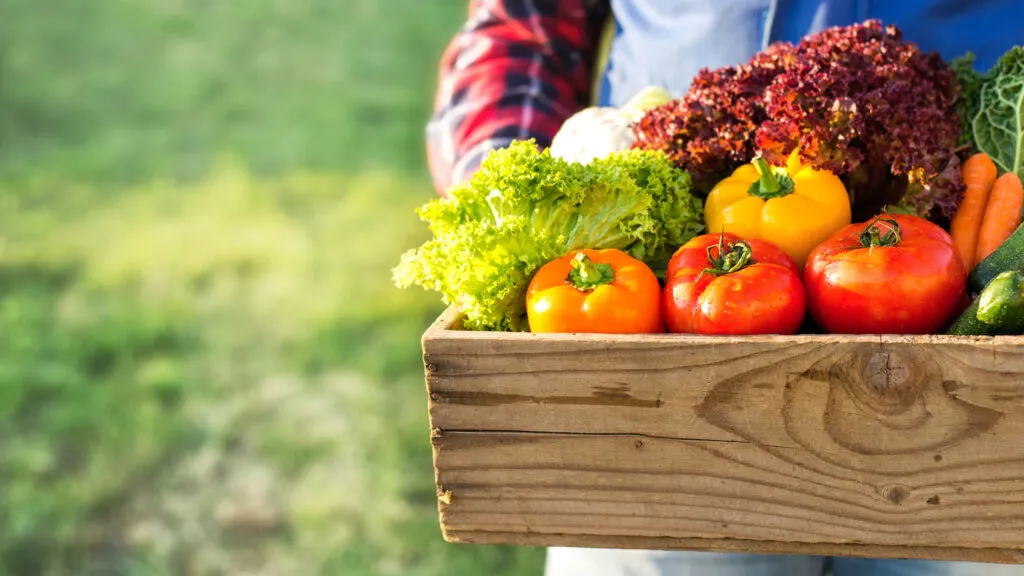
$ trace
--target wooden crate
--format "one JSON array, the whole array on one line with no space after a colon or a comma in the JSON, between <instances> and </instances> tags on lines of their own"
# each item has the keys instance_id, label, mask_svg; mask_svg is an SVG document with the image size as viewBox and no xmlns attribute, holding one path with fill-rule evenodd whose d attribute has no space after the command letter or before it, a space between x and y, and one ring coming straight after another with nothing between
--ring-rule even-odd
<instances>
[{"instance_id":1,"label":"wooden crate","mask_svg":"<svg viewBox=\"0 0 1024 576\"><path fill-rule=\"evenodd\" d=\"M460 331L458 314L449 309L422 337L440 518L445 539L454 542L797 553L1024 563L1024 338L801 335L749 337L546 335Z\"/></svg>"}]
</instances>

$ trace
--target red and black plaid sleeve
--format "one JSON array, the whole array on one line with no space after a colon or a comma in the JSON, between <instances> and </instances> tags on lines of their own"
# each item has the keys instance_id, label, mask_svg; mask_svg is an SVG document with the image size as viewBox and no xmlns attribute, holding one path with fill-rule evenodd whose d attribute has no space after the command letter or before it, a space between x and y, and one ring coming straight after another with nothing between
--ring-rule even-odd
<instances>
[{"instance_id":1,"label":"red and black plaid sleeve","mask_svg":"<svg viewBox=\"0 0 1024 576\"><path fill-rule=\"evenodd\" d=\"M567 117L589 103L594 52L608 9L608 1L590 0L473 0L470 4L468 21L446 49L440 65L440 81L433 115L427 127L428 158L435 185L440 193L469 177L489 151L506 146L514 140L534 138L545 147Z\"/></svg>"}]
</instances>

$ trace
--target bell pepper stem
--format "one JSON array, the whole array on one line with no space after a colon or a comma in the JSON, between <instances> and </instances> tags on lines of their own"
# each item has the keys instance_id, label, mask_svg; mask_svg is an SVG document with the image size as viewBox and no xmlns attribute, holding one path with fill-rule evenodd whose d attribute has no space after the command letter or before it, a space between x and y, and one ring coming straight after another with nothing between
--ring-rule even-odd
<instances>
[{"instance_id":1,"label":"bell pepper stem","mask_svg":"<svg viewBox=\"0 0 1024 576\"><path fill-rule=\"evenodd\" d=\"M600 280L601 275L592 261L585 255L581 253L574 261L574 264L579 274L582 283L591 284Z\"/></svg>"},{"instance_id":2,"label":"bell pepper stem","mask_svg":"<svg viewBox=\"0 0 1024 576\"><path fill-rule=\"evenodd\" d=\"M763 191L769 194L775 193L780 189L780 185L777 179L771 170L770 166L764 158L758 157L753 160L753 164L759 175L760 185Z\"/></svg>"},{"instance_id":3,"label":"bell pepper stem","mask_svg":"<svg viewBox=\"0 0 1024 576\"><path fill-rule=\"evenodd\" d=\"M601 285L612 283L615 278L614 270L610 264L604 263L594 263L584 252L580 251L572 259L570 272L567 281L581 291L589 291Z\"/></svg>"},{"instance_id":4,"label":"bell pepper stem","mask_svg":"<svg viewBox=\"0 0 1024 576\"><path fill-rule=\"evenodd\" d=\"M749 190L749 194L760 198L766 200L777 197L785 196L791 193L793 189L793 182L787 175L776 174L766 160L762 157L758 157L751 161L760 178L753 182Z\"/></svg>"}]
</instances>

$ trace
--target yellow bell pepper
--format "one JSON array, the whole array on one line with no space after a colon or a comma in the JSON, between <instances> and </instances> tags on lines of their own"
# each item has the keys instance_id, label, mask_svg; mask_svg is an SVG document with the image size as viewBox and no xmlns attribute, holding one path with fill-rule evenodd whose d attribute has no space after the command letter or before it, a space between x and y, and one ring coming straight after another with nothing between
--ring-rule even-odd
<instances>
[{"instance_id":1,"label":"yellow bell pepper","mask_svg":"<svg viewBox=\"0 0 1024 576\"><path fill-rule=\"evenodd\" d=\"M812 250L840 228L851 223L851 208L849 195L840 179L829 171L817 170L800 164L795 152L789 159L786 168L772 167L762 157L740 167L711 190L705 202L705 221L707 233L727 232L749 239L760 239L771 242L790 255L801 269Z\"/></svg>"}]
</instances>

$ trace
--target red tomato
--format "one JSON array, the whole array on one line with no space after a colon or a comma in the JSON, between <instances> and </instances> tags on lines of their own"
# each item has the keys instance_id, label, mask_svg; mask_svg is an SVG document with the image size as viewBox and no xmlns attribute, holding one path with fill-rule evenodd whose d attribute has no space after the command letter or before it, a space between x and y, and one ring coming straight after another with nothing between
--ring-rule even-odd
<instances>
[{"instance_id":1,"label":"red tomato","mask_svg":"<svg viewBox=\"0 0 1024 576\"><path fill-rule=\"evenodd\" d=\"M662 301L664 317L670 332L723 335L766 334L792 334L797 332L805 316L806 298L796 262L774 244L761 240L743 240L732 234L704 234L686 243L673 255L668 267Z\"/></svg>"},{"instance_id":2,"label":"red tomato","mask_svg":"<svg viewBox=\"0 0 1024 576\"><path fill-rule=\"evenodd\" d=\"M864 334L920 334L937 333L950 323L961 305L966 289L966 275L957 250L950 235L937 225L920 217L903 215L885 215L869 222L845 226L811 252L805 268L804 277L810 313L820 327L831 333Z\"/></svg>"}]
</instances>

